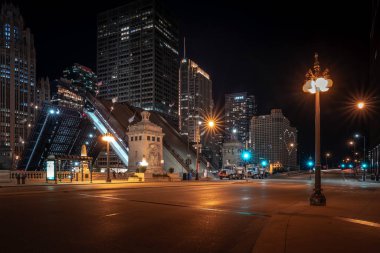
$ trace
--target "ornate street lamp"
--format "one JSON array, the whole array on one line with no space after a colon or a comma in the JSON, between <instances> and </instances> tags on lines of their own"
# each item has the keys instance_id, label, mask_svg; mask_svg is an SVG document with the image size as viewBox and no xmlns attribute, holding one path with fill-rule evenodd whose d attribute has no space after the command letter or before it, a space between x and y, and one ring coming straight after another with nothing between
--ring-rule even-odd
<instances>
[{"instance_id":1,"label":"ornate street lamp","mask_svg":"<svg viewBox=\"0 0 380 253\"><path fill-rule=\"evenodd\" d=\"M310 198L310 205L325 206L326 204L326 198L322 192L321 183L321 172L320 139L320 93L328 91L332 86L333 83L329 76L327 69L322 72L321 71L318 59L318 55L319 54L315 53L315 60L313 70L309 69L308 73L306 75L306 81L303 87L303 91L307 93L315 94L315 187L313 192Z\"/></svg>"},{"instance_id":2,"label":"ornate street lamp","mask_svg":"<svg viewBox=\"0 0 380 253\"><path fill-rule=\"evenodd\" d=\"M110 147L109 149L110 142L114 141L115 140L113 136L109 133L105 133L107 134L103 135L102 140L106 142L107 144L107 152L106 150L107 154L107 177L106 181L107 183L111 183L110 171L109 162L109 155L110 149L109 151Z\"/></svg>"}]
</instances>

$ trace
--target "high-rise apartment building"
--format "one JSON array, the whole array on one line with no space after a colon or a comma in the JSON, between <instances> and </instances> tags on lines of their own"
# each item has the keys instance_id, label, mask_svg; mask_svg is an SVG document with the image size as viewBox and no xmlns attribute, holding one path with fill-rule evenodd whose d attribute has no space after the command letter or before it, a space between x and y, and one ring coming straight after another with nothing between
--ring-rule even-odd
<instances>
[{"instance_id":1,"label":"high-rise apartment building","mask_svg":"<svg viewBox=\"0 0 380 253\"><path fill-rule=\"evenodd\" d=\"M177 21L168 14L156 0L136 0L117 8L106 11L98 15L97 50L97 72L99 81L103 82L99 96L106 99L111 99L117 97L119 102L128 102L133 105L148 110L155 110L173 116L177 116L178 102L178 80L179 58L178 48L179 46Z\"/></svg>"},{"instance_id":2,"label":"high-rise apartment building","mask_svg":"<svg viewBox=\"0 0 380 253\"><path fill-rule=\"evenodd\" d=\"M0 146L2 146L2 154L10 159L14 162L21 154L24 148L24 144L33 125L38 107L36 103L36 63L34 41L33 35L29 29L25 27L23 19L18 8L10 4L3 4L0 13ZM5 149L9 151L4 152Z\"/></svg>"},{"instance_id":3,"label":"high-rise apartment building","mask_svg":"<svg viewBox=\"0 0 380 253\"><path fill-rule=\"evenodd\" d=\"M262 160L266 160L273 164L276 164L276 167L280 167L292 169L295 169L297 165L297 129L291 126L290 122L283 114L281 109L272 109L270 115L252 116L250 127L251 140L252 148L254 152L253 157L255 162L258 163Z\"/></svg>"},{"instance_id":4,"label":"high-rise apartment building","mask_svg":"<svg viewBox=\"0 0 380 253\"><path fill-rule=\"evenodd\" d=\"M179 75L179 127L182 134L188 136L190 142L196 142L197 137L196 130L198 126L198 122L203 122L212 111L213 104L212 95L212 82L208 73L207 73L202 69L192 60L184 58L181 62L180 66Z\"/></svg>"},{"instance_id":5,"label":"high-rise apartment building","mask_svg":"<svg viewBox=\"0 0 380 253\"><path fill-rule=\"evenodd\" d=\"M245 145L251 146L248 144L249 138L249 123L251 119L256 113L256 105L255 96L250 95L246 92L240 92L242 93L225 94L225 117L224 121L225 131L225 139L230 140L232 135L236 136L238 141L239 141Z\"/></svg>"}]
</instances>

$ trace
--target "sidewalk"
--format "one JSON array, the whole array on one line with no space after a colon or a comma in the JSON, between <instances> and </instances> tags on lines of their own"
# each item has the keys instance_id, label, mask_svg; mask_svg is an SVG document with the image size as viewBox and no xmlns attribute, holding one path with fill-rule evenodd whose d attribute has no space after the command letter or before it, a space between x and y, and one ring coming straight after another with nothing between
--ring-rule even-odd
<instances>
[{"instance_id":1,"label":"sidewalk","mask_svg":"<svg viewBox=\"0 0 380 253\"><path fill-rule=\"evenodd\" d=\"M306 252L310 253L341 252L349 253L366 252L376 252L380 250L380 214L370 216L371 220L358 218L352 218L356 216L367 217L363 214L347 213L348 205L344 209L340 205L321 207L312 207L306 202L294 206L293 210L288 210L273 214L268 223L263 229L253 248L252 253L302 253ZM366 208L379 211L379 203ZM345 209L346 213L340 212Z\"/></svg>"}]
</instances>

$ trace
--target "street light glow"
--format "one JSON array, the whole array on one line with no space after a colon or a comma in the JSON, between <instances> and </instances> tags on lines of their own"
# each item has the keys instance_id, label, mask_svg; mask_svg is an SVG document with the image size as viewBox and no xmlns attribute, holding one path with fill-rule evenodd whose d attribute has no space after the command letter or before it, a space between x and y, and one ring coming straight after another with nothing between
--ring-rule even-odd
<instances>
[{"instance_id":1,"label":"street light glow","mask_svg":"<svg viewBox=\"0 0 380 253\"><path fill-rule=\"evenodd\" d=\"M110 134L109 133L105 134L102 138L102 140L107 142L111 142L115 140L113 136Z\"/></svg>"},{"instance_id":2,"label":"street light glow","mask_svg":"<svg viewBox=\"0 0 380 253\"><path fill-rule=\"evenodd\" d=\"M365 104L363 101L361 101L357 103L357 105L358 109L362 110L363 108L364 110Z\"/></svg>"},{"instance_id":3,"label":"street light glow","mask_svg":"<svg viewBox=\"0 0 380 253\"><path fill-rule=\"evenodd\" d=\"M212 128L216 125L215 124L214 120L209 120L208 122L208 126L211 128Z\"/></svg>"}]
</instances>

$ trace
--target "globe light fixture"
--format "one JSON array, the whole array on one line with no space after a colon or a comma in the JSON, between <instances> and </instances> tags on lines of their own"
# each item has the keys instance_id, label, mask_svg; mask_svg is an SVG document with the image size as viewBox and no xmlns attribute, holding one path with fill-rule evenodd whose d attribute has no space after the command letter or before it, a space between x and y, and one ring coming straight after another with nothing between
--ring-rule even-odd
<instances>
[{"instance_id":1,"label":"globe light fixture","mask_svg":"<svg viewBox=\"0 0 380 253\"><path fill-rule=\"evenodd\" d=\"M303 86L303 92L308 93L315 94L315 153L315 185L314 190L310 198L310 205L322 206L326 206L326 198L322 192L321 181L321 171L320 138L320 92L326 92L332 87L333 83L329 76L328 68L322 72L319 63L318 59L318 55L319 54L315 53L315 58L313 70L309 69L306 75L306 80Z\"/></svg>"}]
</instances>

